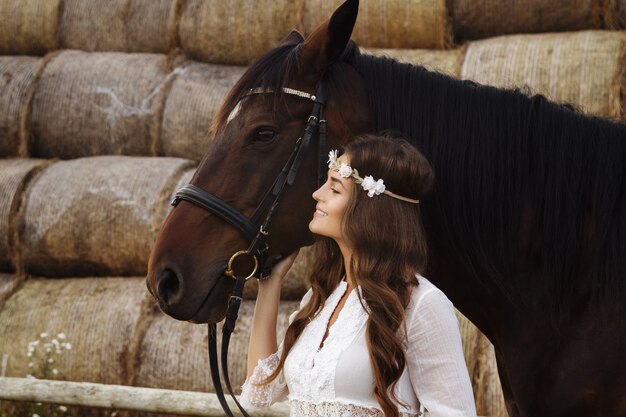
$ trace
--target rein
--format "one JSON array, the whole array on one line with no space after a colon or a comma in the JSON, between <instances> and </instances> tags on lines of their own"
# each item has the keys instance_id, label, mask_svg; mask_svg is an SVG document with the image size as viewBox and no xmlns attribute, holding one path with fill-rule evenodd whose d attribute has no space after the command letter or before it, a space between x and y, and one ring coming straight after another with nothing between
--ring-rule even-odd
<instances>
[{"instance_id":1,"label":"rein","mask_svg":"<svg viewBox=\"0 0 626 417\"><path fill-rule=\"evenodd\" d=\"M324 159L326 151L326 121L324 115L324 107L327 103L325 87L323 81L318 87L315 95L285 87L281 88L283 93L310 100L314 103L312 112L307 121L303 134L296 142L293 150L282 169L250 219L246 217L221 199L190 183L177 191L171 205L176 207L181 200L189 202L221 218L241 232L250 243L249 247L232 255L222 276L227 279L235 279L235 284L228 302L228 307L222 331L221 358L222 373L226 387L244 417L250 417L235 396L231 386L228 370L228 349L231 335L234 330L243 295L245 282L259 272L259 280L270 276L271 267L267 261L269 247L266 240L270 224L286 185L291 186L294 182L305 154L316 131L318 132L318 184L323 184L326 170ZM208 347L211 376L219 402L228 417L234 417L226 401L220 380L220 374L217 356L217 332L215 323L209 323L208 328ZM254 262L253 270L248 274L237 274L233 268L234 261L238 256L250 256ZM257 94L273 93L272 89L255 88L248 91L242 98ZM265 217L258 230L256 225L265 212ZM263 266L259 271L259 264Z\"/></svg>"}]
</instances>

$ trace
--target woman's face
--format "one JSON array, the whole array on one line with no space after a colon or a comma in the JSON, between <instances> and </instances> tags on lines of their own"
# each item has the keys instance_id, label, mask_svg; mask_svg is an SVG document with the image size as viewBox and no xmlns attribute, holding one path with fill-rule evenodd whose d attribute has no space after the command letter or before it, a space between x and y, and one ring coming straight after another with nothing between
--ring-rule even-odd
<instances>
[{"instance_id":1,"label":"woman's face","mask_svg":"<svg viewBox=\"0 0 626 417\"><path fill-rule=\"evenodd\" d=\"M341 178L338 172L332 170L328 170L327 181L317 190L312 195L313 199L317 201L316 210L313 214L313 217L309 224L309 228L312 233L328 237L333 239L339 244L346 243L343 234L342 223L354 186L352 179L348 178ZM349 165L349 157L345 154L338 158L339 163L345 163Z\"/></svg>"}]
</instances>

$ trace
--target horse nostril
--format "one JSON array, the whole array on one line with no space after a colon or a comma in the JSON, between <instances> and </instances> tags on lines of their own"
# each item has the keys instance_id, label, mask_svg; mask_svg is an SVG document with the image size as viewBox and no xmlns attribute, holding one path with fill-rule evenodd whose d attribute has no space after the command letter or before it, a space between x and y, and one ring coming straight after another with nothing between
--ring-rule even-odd
<instances>
[{"instance_id":1,"label":"horse nostril","mask_svg":"<svg viewBox=\"0 0 626 417\"><path fill-rule=\"evenodd\" d=\"M160 299L166 303L169 304L178 294L180 286L180 282L179 278L174 271L166 267L161 274L157 286L157 292Z\"/></svg>"}]
</instances>

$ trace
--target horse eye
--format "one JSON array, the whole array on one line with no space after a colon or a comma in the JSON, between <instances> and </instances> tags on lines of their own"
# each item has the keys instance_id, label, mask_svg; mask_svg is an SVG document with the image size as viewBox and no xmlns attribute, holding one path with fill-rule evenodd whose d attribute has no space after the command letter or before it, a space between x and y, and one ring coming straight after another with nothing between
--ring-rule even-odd
<instances>
[{"instance_id":1,"label":"horse eye","mask_svg":"<svg viewBox=\"0 0 626 417\"><path fill-rule=\"evenodd\" d=\"M275 131L270 129L265 128L257 131L255 140L261 142L268 142L272 141L275 137L276 136L276 132Z\"/></svg>"}]
</instances>

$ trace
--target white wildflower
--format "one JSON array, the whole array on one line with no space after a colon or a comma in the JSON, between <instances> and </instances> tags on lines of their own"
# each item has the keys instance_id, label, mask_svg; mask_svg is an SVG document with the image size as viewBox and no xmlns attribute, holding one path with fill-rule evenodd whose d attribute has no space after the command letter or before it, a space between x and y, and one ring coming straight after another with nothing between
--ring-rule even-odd
<instances>
[{"instance_id":1,"label":"white wildflower","mask_svg":"<svg viewBox=\"0 0 626 417\"><path fill-rule=\"evenodd\" d=\"M58 407L59 411L63 412L67 412L67 407L62 405L61 405Z\"/></svg>"},{"instance_id":2,"label":"white wildflower","mask_svg":"<svg viewBox=\"0 0 626 417\"><path fill-rule=\"evenodd\" d=\"M58 339L64 340L66 339L66 335L64 333L60 333L57 335Z\"/></svg>"},{"instance_id":3,"label":"white wildflower","mask_svg":"<svg viewBox=\"0 0 626 417\"><path fill-rule=\"evenodd\" d=\"M27 357L32 357L33 356L33 352L31 351L30 350L27 354Z\"/></svg>"},{"instance_id":4,"label":"white wildflower","mask_svg":"<svg viewBox=\"0 0 626 417\"><path fill-rule=\"evenodd\" d=\"M48 333L46 332L44 332L40 334L40 338L46 338L48 337Z\"/></svg>"},{"instance_id":5,"label":"white wildflower","mask_svg":"<svg viewBox=\"0 0 626 417\"><path fill-rule=\"evenodd\" d=\"M53 375L57 375L59 373L58 369L55 368L53 369L52 370Z\"/></svg>"},{"instance_id":6,"label":"white wildflower","mask_svg":"<svg viewBox=\"0 0 626 417\"><path fill-rule=\"evenodd\" d=\"M40 417L38 414L34 413L33 412L32 417Z\"/></svg>"},{"instance_id":7,"label":"white wildflower","mask_svg":"<svg viewBox=\"0 0 626 417\"><path fill-rule=\"evenodd\" d=\"M28 366L29 368L33 368L34 367L34 363L33 362L29 362Z\"/></svg>"},{"instance_id":8,"label":"white wildflower","mask_svg":"<svg viewBox=\"0 0 626 417\"><path fill-rule=\"evenodd\" d=\"M72 346L71 343L67 342L66 344L65 342L65 349L70 350L71 350Z\"/></svg>"},{"instance_id":9,"label":"white wildflower","mask_svg":"<svg viewBox=\"0 0 626 417\"><path fill-rule=\"evenodd\" d=\"M51 358L49 358L48 361L48 363L54 363L54 360Z\"/></svg>"}]
</instances>

